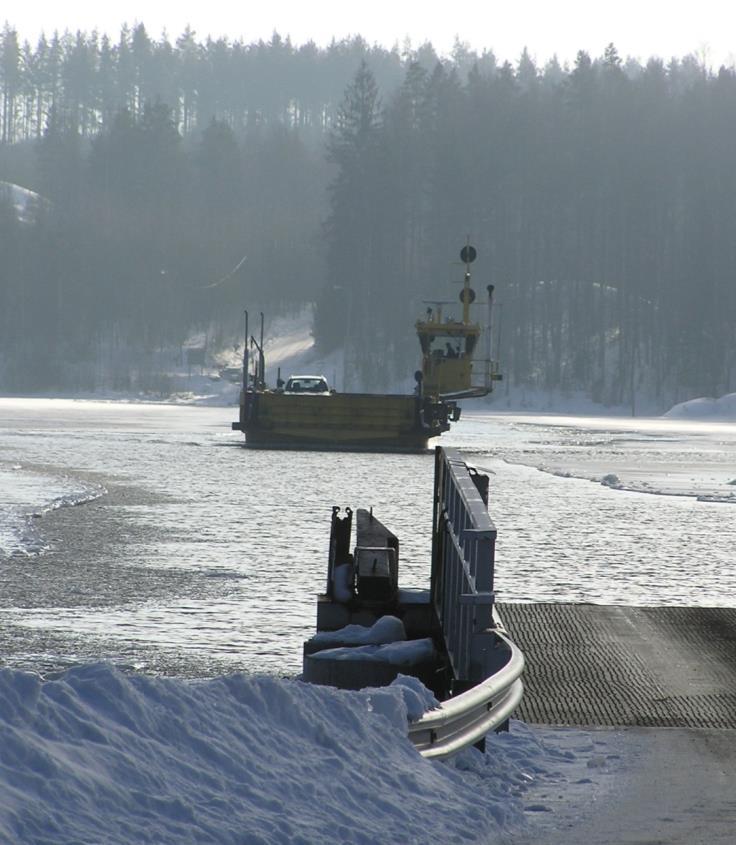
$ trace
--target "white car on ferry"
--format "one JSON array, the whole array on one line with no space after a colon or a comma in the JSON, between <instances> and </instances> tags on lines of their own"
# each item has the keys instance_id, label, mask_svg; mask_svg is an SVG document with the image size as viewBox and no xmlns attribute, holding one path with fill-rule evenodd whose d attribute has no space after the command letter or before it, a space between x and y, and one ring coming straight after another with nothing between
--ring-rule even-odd
<instances>
[{"instance_id":1,"label":"white car on ferry","mask_svg":"<svg viewBox=\"0 0 736 845\"><path fill-rule=\"evenodd\" d=\"M331 391L326 377L322 375L292 375L288 379L283 389L284 394L313 395L330 395Z\"/></svg>"}]
</instances>

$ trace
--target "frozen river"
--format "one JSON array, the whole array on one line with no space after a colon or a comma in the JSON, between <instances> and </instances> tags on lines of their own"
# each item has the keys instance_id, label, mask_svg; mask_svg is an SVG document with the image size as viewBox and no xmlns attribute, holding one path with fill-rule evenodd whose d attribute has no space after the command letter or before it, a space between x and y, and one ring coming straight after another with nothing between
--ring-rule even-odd
<instances>
[{"instance_id":1,"label":"frozen river","mask_svg":"<svg viewBox=\"0 0 736 845\"><path fill-rule=\"evenodd\" d=\"M208 676L235 669L293 675L301 669L301 643L314 630L316 593L324 586L331 505L372 507L401 540L400 575L403 587L428 585L433 457L246 450L230 427L236 409L0 398L0 647L6 665L47 670L102 657L147 671ZM496 586L499 600L735 606L736 602L736 484L736 425L624 419L500 416L477 412L467 415L442 442L465 451L467 461L491 473L491 514L498 527Z\"/></svg>"}]
</instances>

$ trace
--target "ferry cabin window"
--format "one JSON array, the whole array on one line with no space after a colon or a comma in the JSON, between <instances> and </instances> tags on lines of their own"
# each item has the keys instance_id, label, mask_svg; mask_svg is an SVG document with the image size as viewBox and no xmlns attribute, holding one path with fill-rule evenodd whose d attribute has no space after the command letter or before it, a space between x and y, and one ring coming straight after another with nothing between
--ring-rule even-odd
<instances>
[{"instance_id":1,"label":"ferry cabin window","mask_svg":"<svg viewBox=\"0 0 736 845\"><path fill-rule=\"evenodd\" d=\"M460 357L463 352L463 338L459 337L437 336L433 336L428 345L428 352L434 359L443 358L451 359Z\"/></svg>"},{"instance_id":2,"label":"ferry cabin window","mask_svg":"<svg viewBox=\"0 0 736 845\"><path fill-rule=\"evenodd\" d=\"M472 335L461 336L445 334L420 334L419 339L423 354L434 359L451 358L462 356L472 357L478 339L478 335Z\"/></svg>"}]
</instances>

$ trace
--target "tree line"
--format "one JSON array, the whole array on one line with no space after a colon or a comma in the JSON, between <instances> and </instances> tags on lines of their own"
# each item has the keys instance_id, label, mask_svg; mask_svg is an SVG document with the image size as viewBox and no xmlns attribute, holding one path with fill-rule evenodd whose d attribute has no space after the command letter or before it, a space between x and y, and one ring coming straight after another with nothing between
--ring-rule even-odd
<instances>
[{"instance_id":1,"label":"tree line","mask_svg":"<svg viewBox=\"0 0 736 845\"><path fill-rule=\"evenodd\" d=\"M468 234L481 256L473 269L480 294L493 282L501 310L496 328L507 390L518 385L565 392L582 391L599 403L636 405L645 398L662 407L695 395L718 395L736 390L736 78L733 68L711 72L696 60L624 62L611 44L599 59L580 52L573 66L564 69L554 60L540 70L525 52L516 66L471 67L465 79L454 64L437 64L432 71L410 62L400 88L384 101L366 64L350 84L329 139L329 155L339 170L331 185L326 248L328 279L319 302L317 327L327 345L354 341L357 365L369 376L377 368L369 349L392 350L389 358L405 364L410 355L408 325L422 310L422 301L458 296L449 280L462 278L456 255Z\"/></svg>"},{"instance_id":2,"label":"tree line","mask_svg":"<svg viewBox=\"0 0 736 845\"><path fill-rule=\"evenodd\" d=\"M117 39L97 32L55 33L41 36L35 45L20 40L17 31L7 22L0 34L0 143L13 143L43 136L49 117L85 138L109 127L118 112L125 109L138 119L148 103L163 102L169 106L173 123L182 134L206 127L214 116L238 132L256 124L277 122L321 134L330 124L345 85L360 59L367 59L381 84L390 89L400 79L408 49L372 47L359 36L335 41L321 50L312 42L297 46L275 32L269 41L247 42L222 38L200 40L189 26L173 41L165 34L152 38L143 23L123 27ZM410 54L428 66L439 59L428 43Z\"/></svg>"},{"instance_id":3,"label":"tree line","mask_svg":"<svg viewBox=\"0 0 736 845\"><path fill-rule=\"evenodd\" d=\"M315 336L322 351L344 346L356 385L379 388L415 370L418 353L412 325L429 300L456 297L457 253L468 235L480 253L473 280L480 294L488 283L496 284L498 346L507 386L584 392L597 401L616 405L648 395L663 405L692 395L733 391L736 338L736 161L736 76L731 68L711 71L696 59L623 61L611 44L599 58L581 52L569 67L552 60L540 68L525 51L514 65L457 45L451 57L439 59L429 44L417 50L370 48L361 40L296 47L276 35L267 43L198 42L190 30L174 42L151 39L142 25L124 30L117 43L94 34L52 36L31 49L6 25L0 44L0 180L19 183L42 194L31 223L20 221L0 194L0 387L42 389L65 384L84 362L91 387L101 358L135 350L145 370L153 353L204 327L220 343L232 342L242 307L255 303L275 311L315 302Z\"/></svg>"},{"instance_id":4,"label":"tree line","mask_svg":"<svg viewBox=\"0 0 736 845\"><path fill-rule=\"evenodd\" d=\"M139 118L124 110L88 144L77 135L51 126L34 146L34 189L40 193L31 218L17 219L7 192L0 194L0 383L7 389L41 390L60 386L93 390L104 384L130 390L132 371L142 374L135 384L145 388L163 349L175 350L194 333L207 333L213 350L239 339L242 307L266 307L272 313L312 301L322 272L317 236L323 211L323 165L318 155L303 144L294 130L278 125L251 132L241 143L227 124L214 120L195 138L183 139L167 106L160 104L145 106Z\"/></svg>"}]
</instances>

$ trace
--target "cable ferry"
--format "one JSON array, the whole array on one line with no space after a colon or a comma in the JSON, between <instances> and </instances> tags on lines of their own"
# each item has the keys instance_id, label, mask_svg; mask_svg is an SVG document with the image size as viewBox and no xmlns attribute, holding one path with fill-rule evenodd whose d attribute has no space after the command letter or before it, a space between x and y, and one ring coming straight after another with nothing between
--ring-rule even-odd
<instances>
[{"instance_id":1,"label":"cable ferry","mask_svg":"<svg viewBox=\"0 0 736 845\"><path fill-rule=\"evenodd\" d=\"M470 309L476 298L471 282L470 266L477 256L476 249L467 243L459 253L465 268L460 300L462 307L462 319L443 316L443 309L452 303L445 301L429 301L426 316L415 323L422 354L421 370L415 372L416 388L413 394L341 393L330 387L325 377L319 374L291 375L284 383L279 376L274 389L266 385L262 313L260 342L248 333L248 311L245 312L245 343L239 419L231 427L244 433L247 446L265 448L358 450L382 452L421 452L427 449L429 440L447 431L460 417L459 399L487 395L502 377L491 357L491 326L493 286L488 285L487 322L485 328L471 319ZM481 335L485 335L485 355L480 360L476 357Z\"/></svg>"}]
</instances>

